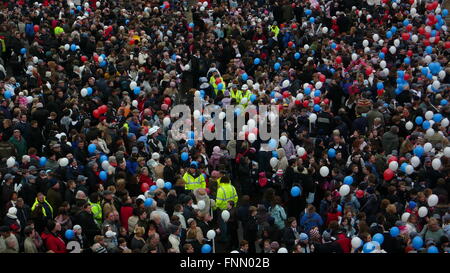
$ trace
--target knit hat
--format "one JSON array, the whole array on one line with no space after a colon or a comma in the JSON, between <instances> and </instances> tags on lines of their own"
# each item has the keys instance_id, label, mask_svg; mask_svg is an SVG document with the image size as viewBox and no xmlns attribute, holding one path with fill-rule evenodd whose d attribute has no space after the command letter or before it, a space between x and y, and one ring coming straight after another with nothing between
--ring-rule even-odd
<instances>
[{"instance_id":1,"label":"knit hat","mask_svg":"<svg viewBox=\"0 0 450 273\"><path fill-rule=\"evenodd\" d=\"M311 229L309 233L310 233L310 236L312 240L320 240L320 233L318 229L316 228L312 228L314 229Z\"/></svg>"},{"instance_id":2,"label":"knit hat","mask_svg":"<svg viewBox=\"0 0 450 273\"><path fill-rule=\"evenodd\" d=\"M283 176L283 170L282 169L278 169L276 173L276 174L281 176L282 174Z\"/></svg>"},{"instance_id":3,"label":"knit hat","mask_svg":"<svg viewBox=\"0 0 450 273\"><path fill-rule=\"evenodd\" d=\"M82 229L80 225L76 225L74 226L73 227L74 232L75 231L80 230Z\"/></svg>"},{"instance_id":4,"label":"knit hat","mask_svg":"<svg viewBox=\"0 0 450 273\"><path fill-rule=\"evenodd\" d=\"M8 217L13 219L17 219L17 215L16 217L17 212L17 208L13 207L12 207L10 208L9 209L7 215Z\"/></svg>"}]
</instances>

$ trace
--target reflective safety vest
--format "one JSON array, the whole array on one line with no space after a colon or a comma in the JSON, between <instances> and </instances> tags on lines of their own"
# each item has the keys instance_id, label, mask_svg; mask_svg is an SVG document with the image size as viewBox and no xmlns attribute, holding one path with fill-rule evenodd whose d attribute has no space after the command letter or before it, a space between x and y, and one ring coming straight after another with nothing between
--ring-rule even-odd
<instances>
[{"instance_id":1,"label":"reflective safety vest","mask_svg":"<svg viewBox=\"0 0 450 273\"><path fill-rule=\"evenodd\" d=\"M271 28L271 30L275 35L275 37L277 37L280 31L279 27L276 25L272 25L274 26L271 26L270 30Z\"/></svg>"},{"instance_id":2,"label":"reflective safety vest","mask_svg":"<svg viewBox=\"0 0 450 273\"><path fill-rule=\"evenodd\" d=\"M201 174L196 178L195 178L188 172L187 172L183 175L183 179L185 182L185 189L188 190L194 190L198 188L206 188L206 182L204 177L203 174Z\"/></svg>"},{"instance_id":3,"label":"reflective safety vest","mask_svg":"<svg viewBox=\"0 0 450 273\"><path fill-rule=\"evenodd\" d=\"M216 80L214 76L211 76L210 79L210 84L213 88L215 93L215 95L217 95L219 90L218 88L218 84L216 84ZM220 77L221 81L221 82L223 85L223 89L221 89L221 93L222 92L226 89L226 84L223 79L224 78Z\"/></svg>"},{"instance_id":4,"label":"reflective safety vest","mask_svg":"<svg viewBox=\"0 0 450 273\"><path fill-rule=\"evenodd\" d=\"M242 92L241 90L237 90L234 92L231 88L230 93L231 98L234 98L238 104L239 102L240 104L240 102L242 98Z\"/></svg>"},{"instance_id":5,"label":"reflective safety vest","mask_svg":"<svg viewBox=\"0 0 450 273\"><path fill-rule=\"evenodd\" d=\"M42 207L42 212L45 217L49 216L49 217L53 219L53 209L52 207L46 199L44 196L44 203L48 206L50 210L52 215L47 215L47 212L44 206L41 203ZM36 207L39 203L37 199L37 197L34 203L31 208L31 211L33 211L37 208Z\"/></svg>"},{"instance_id":6,"label":"reflective safety vest","mask_svg":"<svg viewBox=\"0 0 450 273\"><path fill-rule=\"evenodd\" d=\"M217 191L216 198L216 207L222 210L223 210L227 209L227 205L228 201L232 200L236 205L238 201L238 196L235 187L229 183L223 183L222 185L221 183Z\"/></svg>"},{"instance_id":7,"label":"reflective safety vest","mask_svg":"<svg viewBox=\"0 0 450 273\"><path fill-rule=\"evenodd\" d=\"M247 90L244 92L243 90L241 97L241 101L244 97L245 98L247 99L247 103L243 105L246 106L247 106L250 101L250 100L252 93L251 91Z\"/></svg>"},{"instance_id":8,"label":"reflective safety vest","mask_svg":"<svg viewBox=\"0 0 450 273\"><path fill-rule=\"evenodd\" d=\"M89 200L89 204L91 205L91 210L95 221L100 228L102 224L102 208L100 204L100 202L94 203Z\"/></svg>"}]
</instances>

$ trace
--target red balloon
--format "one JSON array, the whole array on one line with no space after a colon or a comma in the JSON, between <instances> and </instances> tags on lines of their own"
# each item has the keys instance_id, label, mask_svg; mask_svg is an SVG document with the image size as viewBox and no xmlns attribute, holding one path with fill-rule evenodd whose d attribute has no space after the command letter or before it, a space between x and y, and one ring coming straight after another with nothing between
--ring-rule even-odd
<instances>
[{"instance_id":1,"label":"red balloon","mask_svg":"<svg viewBox=\"0 0 450 273\"><path fill-rule=\"evenodd\" d=\"M286 98L288 98L290 96L290 92L288 91L284 91L283 93L283 97Z\"/></svg>"},{"instance_id":2,"label":"red balloon","mask_svg":"<svg viewBox=\"0 0 450 273\"><path fill-rule=\"evenodd\" d=\"M446 49L450 48L450 41L446 41L445 43L445 47Z\"/></svg>"},{"instance_id":3,"label":"red balloon","mask_svg":"<svg viewBox=\"0 0 450 273\"><path fill-rule=\"evenodd\" d=\"M384 90L382 89L378 90L377 89L377 94L378 96L382 96L384 92Z\"/></svg>"},{"instance_id":4,"label":"red balloon","mask_svg":"<svg viewBox=\"0 0 450 273\"><path fill-rule=\"evenodd\" d=\"M295 100L295 104L297 105L301 105L303 103L299 100Z\"/></svg>"},{"instance_id":5,"label":"red balloon","mask_svg":"<svg viewBox=\"0 0 450 273\"><path fill-rule=\"evenodd\" d=\"M38 32L40 28L39 25L34 25L34 27L33 28L35 32Z\"/></svg>"},{"instance_id":6,"label":"red balloon","mask_svg":"<svg viewBox=\"0 0 450 273\"><path fill-rule=\"evenodd\" d=\"M135 41L135 39L134 41L133 39L129 41L129 45L134 45Z\"/></svg>"},{"instance_id":7,"label":"red balloon","mask_svg":"<svg viewBox=\"0 0 450 273\"><path fill-rule=\"evenodd\" d=\"M388 51L387 47L383 47L381 50L382 52L386 54Z\"/></svg>"},{"instance_id":8,"label":"red balloon","mask_svg":"<svg viewBox=\"0 0 450 273\"><path fill-rule=\"evenodd\" d=\"M394 172L390 169L389 168L385 170L383 176L384 174L384 180L388 181L392 180L394 176Z\"/></svg>"},{"instance_id":9,"label":"red balloon","mask_svg":"<svg viewBox=\"0 0 450 273\"><path fill-rule=\"evenodd\" d=\"M299 158L303 159L301 160L306 160L308 156L308 155L305 151L305 154Z\"/></svg>"},{"instance_id":10,"label":"red balloon","mask_svg":"<svg viewBox=\"0 0 450 273\"><path fill-rule=\"evenodd\" d=\"M432 35L428 32L425 33L425 38L429 39L431 36Z\"/></svg>"},{"instance_id":11,"label":"red balloon","mask_svg":"<svg viewBox=\"0 0 450 273\"><path fill-rule=\"evenodd\" d=\"M341 56L337 56L336 58L336 62L339 64L342 63L342 57Z\"/></svg>"},{"instance_id":12,"label":"red balloon","mask_svg":"<svg viewBox=\"0 0 450 273\"><path fill-rule=\"evenodd\" d=\"M314 97L313 102L314 100L314 104L319 104L321 100L320 97Z\"/></svg>"},{"instance_id":13,"label":"red balloon","mask_svg":"<svg viewBox=\"0 0 450 273\"><path fill-rule=\"evenodd\" d=\"M307 101L306 99L304 102L303 100L303 105L304 107L308 107L309 103L308 99Z\"/></svg>"},{"instance_id":14,"label":"red balloon","mask_svg":"<svg viewBox=\"0 0 450 273\"><path fill-rule=\"evenodd\" d=\"M392 156L388 159L388 163L392 162L393 161L398 161L398 158L396 156Z\"/></svg>"},{"instance_id":15,"label":"red balloon","mask_svg":"<svg viewBox=\"0 0 450 273\"><path fill-rule=\"evenodd\" d=\"M94 55L93 58L95 62L98 62L99 56L98 55Z\"/></svg>"},{"instance_id":16,"label":"red balloon","mask_svg":"<svg viewBox=\"0 0 450 273\"><path fill-rule=\"evenodd\" d=\"M435 36L434 39L435 37L434 43L437 44L440 40L440 36Z\"/></svg>"},{"instance_id":17,"label":"red balloon","mask_svg":"<svg viewBox=\"0 0 450 273\"><path fill-rule=\"evenodd\" d=\"M97 109L93 111L93 115L95 118L99 118L101 114L99 110Z\"/></svg>"},{"instance_id":18,"label":"red balloon","mask_svg":"<svg viewBox=\"0 0 450 273\"><path fill-rule=\"evenodd\" d=\"M280 105L279 103L278 108L280 112L283 108L283 105L281 104Z\"/></svg>"},{"instance_id":19,"label":"red balloon","mask_svg":"<svg viewBox=\"0 0 450 273\"><path fill-rule=\"evenodd\" d=\"M412 24L408 24L406 27L407 32L408 31L411 31L413 27Z\"/></svg>"},{"instance_id":20,"label":"red balloon","mask_svg":"<svg viewBox=\"0 0 450 273\"><path fill-rule=\"evenodd\" d=\"M103 105L98 108L98 109L101 115L102 114L103 114L107 112L108 108L106 105Z\"/></svg>"},{"instance_id":21,"label":"red balloon","mask_svg":"<svg viewBox=\"0 0 450 273\"><path fill-rule=\"evenodd\" d=\"M405 73L404 77L404 81L405 80L407 81L411 79L411 75L407 73Z\"/></svg>"},{"instance_id":22,"label":"red balloon","mask_svg":"<svg viewBox=\"0 0 450 273\"><path fill-rule=\"evenodd\" d=\"M245 134L245 139L248 139L249 131L246 131Z\"/></svg>"},{"instance_id":23,"label":"red balloon","mask_svg":"<svg viewBox=\"0 0 450 273\"><path fill-rule=\"evenodd\" d=\"M356 197L360 199L360 198L364 197L364 191L362 190L357 190L356 193Z\"/></svg>"},{"instance_id":24,"label":"red balloon","mask_svg":"<svg viewBox=\"0 0 450 273\"><path fill-rule=\"evenodd\" d=\"M388 0L382 0L383 3L386 4L390 1Z\"/></svg>"},{"instance_id":25,"label":"red balloon","mask_svg":"<svg viewBox=\"0 0 450 273\"><path fill-rule=\"evenodd\" d=\"M295 23L291 25L292 30L293 29L296 29L297 27L297 23L296 25Z\"/></svg>"},{"instance_id":26,"label":"red balloon","mask_svg":"<svg viewBox=\"0 0 450 273\"><path fill-rule=\"evenodd\" d=\"M408 33L402 33L402 39L406 41L407 40L410 38L410 34Z\"/></svg>"},{"instance_id":27,"label":"red balloon","mask_svg":"<svg viewBox=\"0 0 450 273\"><path fill-rule=\"evenodd\" d=\"M418 30L418 31L422 36L425 32L425 29L423 27L419 27Z\"/></svg>"},{"instance_id":28,"label":"red balloon","mask_svg":"<svg viewBox=\"0 0 450 273\"><path fill-rule=\"evenodd\" d=\"M414 4L415 0L409 0L409 4L412 5Z\"/></svg>"},{"instance_id":29,"label":"red balloon","mask_svg":"<svg viewBox=\"0 0 450 273\"><path fill-rule=\"evenodd\" d=\"M221 78L217 78L215 82L217 84L221 83L222 79L221 81Z\"/></svg>"},{"instance_id":30,"label":"red balloon","mask_svg":"<svg viewBox=\"0 0 450 273\"><path fill-rule=\"evenodd\" d=\"M328 98L325 98L323 101L324 103L328 105L330 102Z\"/></svg>"},{"instance_id":31,"label":"red balloon","mask_svg":"<svg viewBox=\"0 0 450 273\"><path fill-rule=\"evenodd\" d=\"M294 43L291 41L288 42L288 47L292 47Z\"/></svg>"},{"instance_id":32,"label":"red balloon","mask_svg":"<svg viewBox=\"0 0 450 273\"><path fill-rule=\"evenodd\" d=\"M412 50L408 50L407 53L407 54L410 58L413 54L413 51Z\"/></svg>"},{"instance_id":33,"label":"red balloon","mask_svg":"<svg viewBox=\"0 0 450 273\"><path fill-rule=\"evenodd\" d=\"M430 45L430 41L427 39L425 39L424 42L423 42L425 46L429 46Z\"/></svg>"},{"instance_id":34,"label":"red balloon","mask_svg":"<svg viewBox=\"0 0 450 273\"><path fill-rule=\"evenodd\" d=\"M320 74L319 79L321 82L325 82L326 80L326 76L322 74Z\"/></svg>"},{"instance_id":35,"label":"red balloon","mask_svg":"<svg viewBox=\"0 0 450 273\"><path fill-rule=\"evenodd\" d=\"M81 60L82 62L86 62L88 60L87 56L81 56ZM98 58L98 57L97 56L97 58Z\"/></svg>"},{"instance_id":36,"label":"red balloon","mask_svg":"<svg viewBox=\"0 0 450 273\"><path fill-rule=\"evenodd\" d=\"M169 106L172 104L171 99L169 97L165 97L167 98L164 98L164 104L167 104Z\"/></svg>"},{"instance_id":37,"label":"red balloon","mask_svg":"<svg viewBox=\"0 0 450 273\"><path fill-rule=\"evenodd\" d=\"M365 72L368 77L371 73L372 75L373 70L372 67L367 67L365 71Z\"/></svg>"},{"instance_id":38,"label":"red balloon","mask_svg":"<svg viewBox=\"0 0 450 273\"><path fill-rule=\"evenodd\" d=\"M146 183L142 183L141 186L141 191L144 193L149 190L150 186Z\"/></svg>"},{"instance_id":39,"label":"red balloon","mask_svg":"<svg viewBox=\"0 0 450 273\"><path fill-rule=\"evenodd\" d=\"M402 157L399 159L399 163L402 163L407 161L408 160L404 157Z\"/></svg>"}]
</instances>

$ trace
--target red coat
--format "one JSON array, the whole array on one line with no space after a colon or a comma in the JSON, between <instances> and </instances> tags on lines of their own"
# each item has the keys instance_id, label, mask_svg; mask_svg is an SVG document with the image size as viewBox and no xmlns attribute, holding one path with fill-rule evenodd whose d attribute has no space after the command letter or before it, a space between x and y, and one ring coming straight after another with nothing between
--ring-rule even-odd
<instances>
[{"instance_id":1,"label":"red coat","mask_svg":"<svg viewBox=\"0 0 450 273\"><path fill-rule=\"evenodd\" d=\"M350 253L351 249L351 240L348 238L343 234L338 234L337 238L338 237L336 242L340 245L344 253Z\"/></svg>"},{"instance_id":2,"label":"red coat","mask_svg":"<svg viewBox=\"0 0 450 273\"><path fill-rule=\"evenodd\" d=\"M44 231L41 235L47 249L47 250L51 250L56 253L65 253L67 252L65 242L58 236L57 238L54 234L50 233L45 233Z\"/></svg>"},{"instance_id":3,"label":"red coat","mask_svg":"<svg viewBox=\"0 0 450 273\"><path fill-rule=\"evenodd\" d=\"M134 207L125 205L121 207L120 214L120 219L122 227L124 227L127 231L128 233L128 220L133 214L133 208Z\"/></svg>"}]
</instances>

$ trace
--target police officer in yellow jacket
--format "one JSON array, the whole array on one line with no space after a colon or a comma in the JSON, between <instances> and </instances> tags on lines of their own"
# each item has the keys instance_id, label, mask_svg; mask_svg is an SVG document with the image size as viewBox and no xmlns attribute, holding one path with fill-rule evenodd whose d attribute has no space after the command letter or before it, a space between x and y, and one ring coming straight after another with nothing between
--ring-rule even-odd
<instances>
[{"instance_id":1,"label":"police officer in yellow jacket","mask_svg":"<svg viewBox=\"0 0 450 273\"><path fill-rule=\"evenodd\" d=\"M192 191L198 188L206 188L206 181L203 175L203 174L198 171L198 164L192 162L190 166L183 176L183 180L185 181L185 189L188 190L192 190Z\"/></svg>"},{"instance_id":2,"label":"police officer in yellow jacket","mask_svg":"<svg viewBox=\"0 0 450 273\"><path fill-rule=\"evenodd\" d=\"M244 107L245 107L249 104L250 98L252 94L252 92L248 89L248 85L244 84L242 87L241 102L242 100L242 99L246 98L246 103L243 103Z\"/></svg>"},{"instance_id":3,"label":"police officer in yellow jacket","mask_svg":"<svg viewBox=\"0 0 450 273\"><path fill-rule=\"evenodd\" d=\"M217 73L219 72L214 72L214 73L210 78L210 82L209 82L214 91L214 95L217 97L219 91L222 92L224 92L226 88L226 84L222 77Z\"/></svg>"},{"instance_id":4,"label":"police officer in yellow jacket","mask_svg":"<svg viewBox=\"0 0 450 273\"><path fill-rule=\"evenodd\" d=\"M102 208L101 203L99 199L99 194L95 192L91 194L89 199L88 201L91 206L91 211L93 215L95 221L97 225L97 226L101 227L102 225L103 220L102 215Z\"/></svg>"},{"instance_id":5,"label":"police officer in yellow jacket","mask_svg":"<svg viewBox=\"0 0 450 273\"><path fill-rule=\"evenodd\" d=\"M235 188L232 184L231 186L230 180L228 176L224 176L220 179L220 183L219 186L217 190L216 199L216 208L223 210L227 209L227 204L229 200L233 201L236 205L238 201L238 196Z\"/></svg>"},{"instance_id":6,"label":"police officer in yellow jacket","mask_svg":"<svg viewBox=\"0 0 450 273\"><path fill-rule=\"evenodd\" d=\"M53 213L53 209L49 202L46 199L44 194L40 193L38 193L35 201L31 208L32 213L34 211L40 207L42 211L43 216L49 219L53 219L54 217Z\"/></svg>"},{"instance_id":7,"label":"police officer in yellow jacket","mask_svg":"<svg viewBox=\"0 0 450 273\"><path fill-rule=\"evenodd\" d=\"M236 103L239 104L242 98L242 91L238 89L237 88L237 84L233 83L230 90L230 95L232 99L235 99Z\"/></svg>"}]
</instances>

